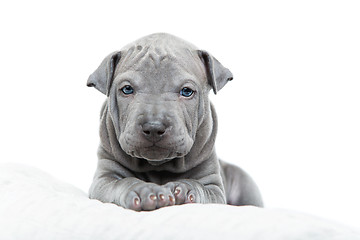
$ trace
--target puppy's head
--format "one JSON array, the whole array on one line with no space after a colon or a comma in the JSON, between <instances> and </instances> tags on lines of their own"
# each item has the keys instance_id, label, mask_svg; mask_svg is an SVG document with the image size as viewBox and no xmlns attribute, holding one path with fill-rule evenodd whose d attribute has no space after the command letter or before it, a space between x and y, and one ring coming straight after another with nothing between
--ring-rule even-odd
<instances>
[{"instance_id":1,"label":"puppy's head","mask_svg":"<svg viewBox=\"0 0 360 240\"><path fill-rule=\"evenodd\" d=\"M197 138L208 137L209 132L197 132L198 128L209 115L209 106L208 93L211 88L215 93L223 87L227 81L232 80L232 75L230 71L222 66L218 61L205 51L199 50L192 45L180 39L168 34L154 34L138 40L130 44L118 52L114 52L106 57L95 72L89 77L88 86L92 86L108 96L108 104L118 140L122 149L129 155L147 160L151 165L159 165L172 159L188 154ZM210 129L211 125L204 129Z\"/></svg>"}]
</instances>

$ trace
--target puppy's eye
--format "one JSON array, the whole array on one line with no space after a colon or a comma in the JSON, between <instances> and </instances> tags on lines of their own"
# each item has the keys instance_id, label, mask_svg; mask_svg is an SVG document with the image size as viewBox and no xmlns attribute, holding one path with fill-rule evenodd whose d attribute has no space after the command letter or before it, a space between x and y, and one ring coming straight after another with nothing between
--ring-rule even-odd
<instances>
[{"instance_id":1,"label":"puppy's eye","mask_svg":"<svg viewBox=\"0 0 360 240\"><path fill-rule=\"evenodd\" d=\"M189 97L193 95L194 92L195 91L189 88L185 87L182 89L181 88L180 95L181 95L185 97Z\"/></svg>"},{"instance_id":2,"label":"puppy's eye","mask_svg":"<svg viewBox=\"0 0 360 240\"><path fill-rule=\"evenodd\" d=\"M122 92L126 95L132 94L134 91L134 89L129 85L127 85L122 88L121 89Z\"/></svg>"}]
</instances>

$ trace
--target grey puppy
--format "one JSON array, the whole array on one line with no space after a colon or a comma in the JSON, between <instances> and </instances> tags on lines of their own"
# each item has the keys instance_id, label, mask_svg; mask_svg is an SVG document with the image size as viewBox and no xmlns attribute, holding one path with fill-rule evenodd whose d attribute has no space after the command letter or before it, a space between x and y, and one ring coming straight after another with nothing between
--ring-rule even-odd
<instances>
[{"instance_id":1,"label":"grey puppy","mask_svg":"<svg viewBox=\"0 0 360 240\"><path fill-rule=\"evenodd\" d=\"M120 51L112 53L106 57L95 72L89 77L87 85L95 88L108 96L101 110L100 137L101 141L98 151L98 166L89 193L90 198L119 205L125 208L136 210L151 210L176 204L193 203L218 203L236 205L249 205L262 206L262 199L256 184L244 171L237 167L219 160L215 152L214 146L217 130L217 117L213 106L208 99L208 94L211 89L216 93L229 81L233 79L232 73L208 53L181 39L165 33L159 33L144 37L126 46Z\"/></svg>"}]
</instances>

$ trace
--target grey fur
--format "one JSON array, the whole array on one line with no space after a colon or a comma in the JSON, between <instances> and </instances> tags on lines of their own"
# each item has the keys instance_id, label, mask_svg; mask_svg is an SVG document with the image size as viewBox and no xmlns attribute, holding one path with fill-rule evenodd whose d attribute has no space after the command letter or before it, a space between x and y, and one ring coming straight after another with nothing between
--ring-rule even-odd
<instances>
[{"instance_id":1,"label":"grey fur","mask_svg":"<svg viewBox=\"0 0 360 240\"><path fill-rule=\"evenodd\" d=\"M225 203L237 205L248 204L262 206L261 196L256 185L248 175L239 168L221 161L217 157L214 146L217 130L217 119L214 108L207 97L210 89L216 93L229 81L233 79L232 73L207 52L200 50L190 43L168 34L159 33L147 36L128 45L118 52L114 52L105 58L97 70L89 77L88 86L92 86L108 96L101 111L100 137L101 141L98 151L98 166L89 193L89 197L105 202L110 202L134 210L151 210L176 204L193 203ZM191 96L181 96L180 91L185 88L195 90ZM122 92L125 86L131 86L134 92L129 94Z\"/></svg>"}]
</instances>

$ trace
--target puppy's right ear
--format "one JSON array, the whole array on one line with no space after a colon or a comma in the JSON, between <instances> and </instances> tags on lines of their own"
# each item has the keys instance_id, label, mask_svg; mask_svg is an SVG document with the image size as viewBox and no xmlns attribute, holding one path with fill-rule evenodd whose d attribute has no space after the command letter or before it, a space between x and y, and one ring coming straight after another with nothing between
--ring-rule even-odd
<instances>
[{"instance_id":1,"label":"puppy's right ear","mask_svg":"<svg viewBox=\"0 0 360 240\"><path fill-rule=\"evenodd\" d=\"M87 86L90 87L94 87L102 93L107 95L108 97L113 80L113 76L117 65L120 60L121 56L121 52L113 52L104 59L100 65L95 71L94 73L90 75L87 82Z\"/></svg>"}]
</instances>

